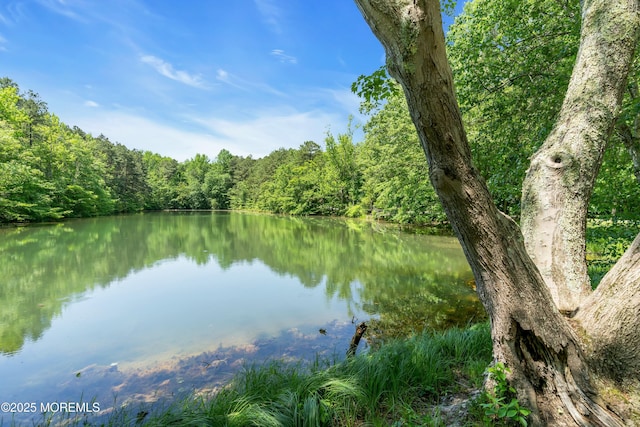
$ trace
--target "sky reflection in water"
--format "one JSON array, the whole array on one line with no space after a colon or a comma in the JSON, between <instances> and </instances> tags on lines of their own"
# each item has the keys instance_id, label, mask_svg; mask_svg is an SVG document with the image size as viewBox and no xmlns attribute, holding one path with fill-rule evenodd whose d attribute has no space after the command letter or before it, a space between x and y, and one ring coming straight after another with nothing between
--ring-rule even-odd
<instances>
[{"instance_id":1,"label":"sky reflection in water","mask_svg":"<svg viewBox=\"0 0 640 427\"><path fill-rule=\"evenodd\" d=\"M352 320L395 315L394 301L409 299L438 312L417 315L448 323L451 318L477 316L480 304L465 283L471 276L457 243L449 238L435 238L374 229L371 224L317 219L295 219L256 215L206 213L197 215L153 214L68 222L61 226L12 231L1 230L5 282L0 320L0 378L0 395L3 401L40 402L96 398L104 410L116 401L149 401L195 390L215 390L246 362L285 357L293 359L312 358L317 351L328 357L343 357L353 330ZM25 324L14 321L16 310L25 319L35 319ZM319 327L329 330L326 336L319 333Z\"/></svg>"}]
</instances>

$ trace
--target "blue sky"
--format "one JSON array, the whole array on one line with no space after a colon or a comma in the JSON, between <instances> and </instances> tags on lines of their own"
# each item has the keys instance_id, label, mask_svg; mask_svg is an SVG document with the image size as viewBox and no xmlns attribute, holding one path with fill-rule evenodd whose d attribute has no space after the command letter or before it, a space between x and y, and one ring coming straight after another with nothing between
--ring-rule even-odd
<instances>
[{"instance_id":1,"label":"blue sky","mask_svg":"<svg viewBox=\"0 0 640 427\"><path fill-rule=\"evenodd\" d=\"M371 73L384 63L384 51L364 21L352 0L337 0L1 0L0 5L0 76L6 76L18 83L22 91L34 90L49 104L49 110L70 126L77 126L96 136L102 134L131 148L152 151L182 161L200 153L213 158L223 147L235 155L261 157L280 147L295 148L308 139L322 144L327 130L335 134L345 131L350 114L358 124L366 119L358 114L359 99L350 92L350 85L359 75Z\"/></svg>"}]
</instances>

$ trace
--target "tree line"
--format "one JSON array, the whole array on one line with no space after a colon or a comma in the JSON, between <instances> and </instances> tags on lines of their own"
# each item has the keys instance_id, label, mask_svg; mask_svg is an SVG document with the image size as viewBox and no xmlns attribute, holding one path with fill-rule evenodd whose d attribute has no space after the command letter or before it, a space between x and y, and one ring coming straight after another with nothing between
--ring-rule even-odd
<instances>
[{"instance_id":1,"label":"tree line","mask_svg":"<svg viewBox=\"0 0 640 427\"><path fill-rule=\"evenodd\" d=\"M298 215L359 216L373 212L377 217L400 222L429 222L442 220L443 216L427 178L427 168L411 131L410 122L404 122L403 135L395 135L395 110L387 117L380 112L367 126L368 135L362 143L354 143L352 126L338 135L327 133L323 147L312 141L305 141L296 149L281 148L262 158L236 156L223 148L213 159L204 153L182 162L153 152L131 149L102 135L95 137L75 126L71 128L48 110L47 103L34 91L20 92L19 85L6 77L0 80L0 222L47 221L73 217L87 217L150 210L177 209L226 209L253 210Z\"/></svg>"},{"instance_id":2,"label":"tree line","mask_svg":"<svg viewBox=\"0 0 640 427\"><path fill-rule=\"evenodd\" d=\"M354 142L351 123L343 133L328 133L322 144L304 140L297 149L279 149L262 158L236 156L224 149L212 157L204 153L182 162L151 152L128 148L101 135L95 137L74 126L64 125L35 91L20 92L18 85L8 78L0 79L0 222L40 221L165 209L225 209L252 210L295 215L369 216L399 223L435 223L446 219L429 179L428 166L400 86L382 68L367 76L361 76L353 85L353 90L363 98L361 109L368 117L362 141ZM447 50L454 73L456 92L471 145L474 164L485 178L493 199L501 210L517 218L520 213L520 198L528 161L551 132L575 61L580 33L580 4L577 0L560 4L556 2L528 3L517 9L497 6L490 2L472 2L447 32ZM636 219L640 210L640 134L637 124L639 63L635 59L620 118L601 167L590 205L590 215Z\"/></svg>"}]
</instances>

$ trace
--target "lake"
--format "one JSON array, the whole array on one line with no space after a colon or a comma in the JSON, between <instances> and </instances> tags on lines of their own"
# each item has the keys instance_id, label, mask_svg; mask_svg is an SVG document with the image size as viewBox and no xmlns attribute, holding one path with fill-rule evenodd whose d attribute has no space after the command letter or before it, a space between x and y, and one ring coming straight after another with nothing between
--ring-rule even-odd
<instances>
[{"instance_id":1,"label":"lake","mask_svg":"<svg viewBox=\"0 0 640 427\"><path fill-rule=\"evenodd\" d=\"M0 229L0 402L8 402L23 413L1 412L2 422L42 420L42 409L54 414L65 409L64 402L72 402L72 408L104 414L121 405L149 405L188 393L213 393L245 365L273 359L311 360L317 355L334 361L344 357L356 322L379 318L392 327L414 323L417 328L441 329L482 319L485 314L472 288L472 274L455 238L407 233L395 226L366 221L323 218L296 218L254 214L210 212L151 213L69 221L58 224Z\"/></svg>"}]
</instances>

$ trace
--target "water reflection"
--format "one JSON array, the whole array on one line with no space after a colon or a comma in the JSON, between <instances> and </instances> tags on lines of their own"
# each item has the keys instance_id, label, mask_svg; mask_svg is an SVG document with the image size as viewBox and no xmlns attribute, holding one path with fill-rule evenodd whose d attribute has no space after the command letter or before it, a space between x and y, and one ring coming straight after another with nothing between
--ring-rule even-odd
<instances>
[{"instance_id":1,"label":"water reflection","mask_svg":"<svg viewBox=\"0 0 640 427\"><path fill-rule=\"evenodd\" d=\"M96 418L105 417L115 409L124 406L135 408L158 408L179 398L194 394L206 396L210 396L226 385L238 371L252 365L267 363L271 360L311 363L316 360L329 364L344 358L354 327L350 322L333 322L323 325L328 334L320 334L317 330L304 332L297 327L282 331L275 335L262 335L251 343L232 346L221 346L205 352L184 357L171 357L157 363L122 370L117 364L104 365L93 364L80 370L74 375L70 375L61 382L58 395L70 400L79 395L79 391L97 401L102 409ZM366 351L366 343L359 348L359 352Z\"/></svg>"},{"instance_id":2,"label":"water reflection","mask_svg":"<svg viewBox=\"0 0 640 427\"><path fill-rule=\"evenodd\" d=\"M301 218L289 218L260 215L195 213L191 214L151 214L72 221L54 226L21 228L0 230L0 270L4 279L0 291L0 353L13 354L27 341L37 341L51 324L51 319L61 315L62 307L90 290L107 286L159 263L182 258L203 266L213 260L225 271L235 264L262 262L278 275L296 278L304 287L313 288L324 282L327 297L337 296L347 302L353 311L364 307L369 314L396 315L399 302L414 299L430 303L424 308L429 308L422 317L429 327L465 322L479 310L473 292L463 285L472 277L455 239L399 233L367 222ZM144 307L146 298L140 295L139 306ZM360 295L352 295L356 288Z\"/></svg>"},{"instance_id":3,"label":"water reflection","mask_svg":"<svg viewBox=\"0 0 640 427\"><path fill-rule=\"evenodd\" d=\"M286 339L282 331L292 331L312 339L299 340L298 357L348 344L352 318L381 317L393 332L404 328L442 328L480 318L484 314L469 284L471 274L456 239L403 233L394 228L370 222L311 218L293 218L251 214L201 213L157 213L71 221L61 224L0 230L0 354L0 396L31 399L72 398L74 393L95 390L144 396L150 389L134 391L139 386L162 383L160 375L139 375L140 370L161 371L168 366L190 366L187 372L199 372L197 355L214 356L216 348L242 349L263 339L255 358L276 357ZM208 371L203 380L210 385L224 380L223 363L218 371ZM336 321L346 326L329 341L317 332L319 327L337 330ZM193 377L174 390L205 387ZM279 335L282 339L270 347L263 341ZM211 372L220 374L215 381L207 376ZM175 372L172 381L182 375Z\"/></svg>"}]
</instances>

